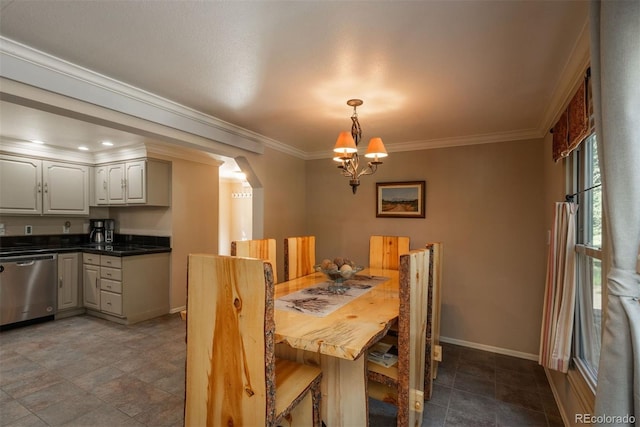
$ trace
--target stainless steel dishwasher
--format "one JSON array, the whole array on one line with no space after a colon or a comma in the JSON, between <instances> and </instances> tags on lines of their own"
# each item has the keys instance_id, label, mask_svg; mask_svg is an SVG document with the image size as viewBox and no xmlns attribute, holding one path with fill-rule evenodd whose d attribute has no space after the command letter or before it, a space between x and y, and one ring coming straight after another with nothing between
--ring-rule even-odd
<instances>
[{"instance_id":1,"label":"stainless steel dishwasher","mask_svg":"<svg viewBox=\"0 0 640 427\"><path fill-rule=\"evenodd\" d=\"M42 254L40 255L28 255L4 257L0 257L0 326L23 321L54 315L56 310L57 292L56 282L57 272L57 254Z\"/></svg>"}]
</instances>

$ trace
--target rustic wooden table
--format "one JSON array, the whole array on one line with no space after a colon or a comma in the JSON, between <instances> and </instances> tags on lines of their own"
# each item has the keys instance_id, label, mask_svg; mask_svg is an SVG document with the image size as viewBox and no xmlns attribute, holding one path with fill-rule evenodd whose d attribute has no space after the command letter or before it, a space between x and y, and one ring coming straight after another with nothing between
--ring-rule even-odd
<instances>
[{"instance_id":1,"label":"rustic wooden table","mask_svg":"<svg viewBox=\"0 0 640 427\"><path fill-rule=\"evenodd\" d=\"M306 363L319 365L323 370L321 413L326 426L346 426L367 425L368 421L366 386L366 350L385 335L398 317L399 304L398 293L398 270L366 269L359 275L383 276L389 279L379 284L366 293L357 297L325 317L317 317L293 311L275 309L276 342L280 343L277 355ZM279 298L327 280L323 274L315 273L306 276L277 284L275 288L275 297Z\"/></svg>"}]
</instances>

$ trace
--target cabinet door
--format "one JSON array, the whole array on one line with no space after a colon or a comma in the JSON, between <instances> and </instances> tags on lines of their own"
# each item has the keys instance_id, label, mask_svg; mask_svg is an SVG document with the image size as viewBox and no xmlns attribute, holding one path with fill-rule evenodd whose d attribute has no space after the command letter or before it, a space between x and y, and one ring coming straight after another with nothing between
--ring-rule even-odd
<instances>
[{"instance_id":1,"label":"cabinet door","mask_svg":"<svg viewBox=\"0 0 640 427\"><path fill-rule=\"evenodd\" d=\"M0 157L0 214L42 214L42 162L38 160L4 155Z\"/></svg>"},{"instance_id":2,"label":"cabinet door","mask_svg":"<svg viewBox=\"0 0 640 427\"><path fill-rule=\"evenodd\" d=\"M58 254L58 310L70 308L75 308L79 306L78 296L79 292L79 253L71 253L69 254Z\"/></svg>"},{"instance_id":3,"label":"cabinet door","mask_svg":"<svg viewBox=\"0 0 640 427\"><path fill-rule=\"evenodd\" d=\"M146 161L142 160L143 161L127 162L126 165L126 202L130 204L135 203L146 203L147 199L146 188Z\"/></svg>"},{"instance_id":4,"label":"cabinet door","mask_svg":"<svg viewBox=\"0 0 640 427\"><path fill-rule=\"evenodd\" d=\"M83 284L84 306L91 309L100 310L100 285L99 280L100 270L99 266L85 264L83 267Z\"/></svg>"},{"instance_id":5,"label":"cabinet door","mask_svg":"<svg viewBox=\"0 0 640 427\"><path fill-rule=\"evenodd\" d=\"M47 161L43 161L43 214L89 215L89 168L86 166Z\"/></svg>"},{"instance_id":6,"label":"cabinet door","mask_svg":"<svg viewBox=\"0 0 640 427\"><path fill-rule=\"evenodd\" d=\"M126 202L125 197L125 171L124 164L107 165L107 182L108 200L108 204L123 204Z\"/></svg>"},{"instance_id":7,"label":"cabinet door","mask_svg":"<svg viewBox=\"0 0 640 427\"><path fill-rule=\"evenodd\" d=\"M108 183L107 166L98 166L94 168L95 185L94 189L95 193L95 201L97 205L104 205L108 204Z\"/></svg>"}]
</instances>

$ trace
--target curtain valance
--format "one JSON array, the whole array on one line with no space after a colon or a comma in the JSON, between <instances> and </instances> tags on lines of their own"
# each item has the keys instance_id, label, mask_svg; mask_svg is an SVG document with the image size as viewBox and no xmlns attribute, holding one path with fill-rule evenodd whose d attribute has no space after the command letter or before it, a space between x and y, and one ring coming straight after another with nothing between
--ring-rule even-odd
<instances>
[{"instance_id":1,"label":"curtain valance","mask_svg":"<svg viewBox=\"0 0 640 427\"><path fill-rule=\"evenodd\" d=\"M568 106L552 129L553 137L553 156L554 162L569 155L590 133L590 103L589 80L590 73L587 69L587 73L582 83L578 88Z\"/></svg>"}]
</instances>

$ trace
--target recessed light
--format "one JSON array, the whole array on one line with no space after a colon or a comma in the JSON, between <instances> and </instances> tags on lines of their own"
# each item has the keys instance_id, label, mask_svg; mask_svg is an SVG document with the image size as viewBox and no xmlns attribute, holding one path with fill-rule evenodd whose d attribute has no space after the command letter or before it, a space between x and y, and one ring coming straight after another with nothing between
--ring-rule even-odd
<instances>
[{"instance_id":1,"label":"recessed light","mask_svg":"<svg viewBox=\"0 0 640 427\"><path fill-rule=\"evenodd\" d=\"M107 146L113 146L113 143L108 141L104 141L103 140L102 145Z\"/></svg>"},{"instance_id":2,"label":"recessed light","mask_svg":"<svg viewBox=\"0 0 640 427\"><path fill-rule=\"evenodd\" d=\"M78 149L84 151L88 151L89 149L88 147L84 146L79 146Z\"/></svg>"},{"instance_id":3,"label":"recessed light","mask_svg":"<svg viewBox=\"0 0 640 427\"><path fill-rule=\"evenodd\" d=\"M39 140L31 140L30 142L34 143L35 144L41 144L39 145L46 144L43 141Z\"/></svg>"}]
</instances>

